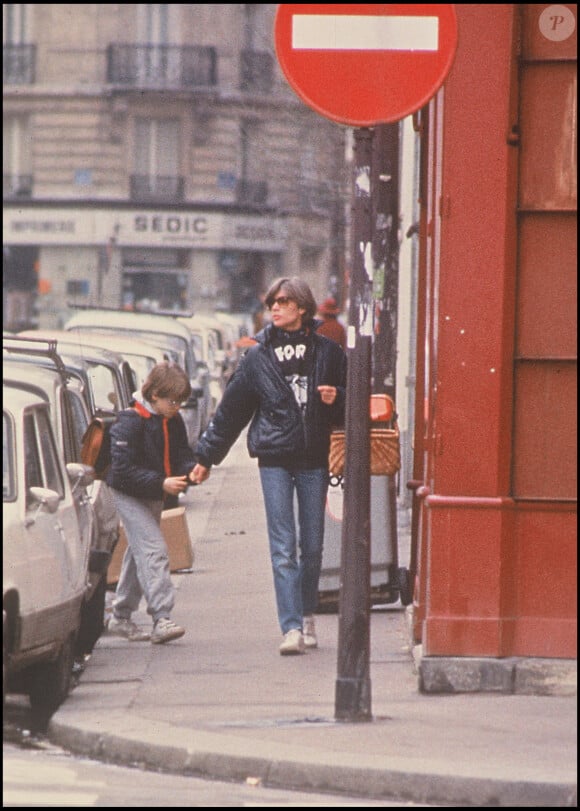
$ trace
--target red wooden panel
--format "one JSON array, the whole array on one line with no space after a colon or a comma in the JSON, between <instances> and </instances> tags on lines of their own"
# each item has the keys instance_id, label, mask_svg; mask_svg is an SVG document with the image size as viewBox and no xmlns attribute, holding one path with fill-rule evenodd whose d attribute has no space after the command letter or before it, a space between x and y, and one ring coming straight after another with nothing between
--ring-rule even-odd
<instances>
[{"instance_id":1,"label":"red wooden panel","mask_svg":"<svg viewBox=\"0 0 580 811\"><path fill-rule=\"evenodd\" d=\"M518 301L517 316L517 355L529 357L576 357L577 349L577 223L575 214L540 214L521 214L519 238Z\"/></svg>"},{"instance_id":2,"label":"red wooden panel","mask_svg":"<svg viewBox=\"0 0 580 811\"><path fill-rule=\"evenodd\" d=\"M577 4L562 4L557 6L553 4L526 4L521 6L523 15L523 43L522 54L524 59L565 59L576 58L577 52Z\"/></svg>"},{"instance_id":3,"label":"red wooden panel","mask_svg":"<svg viewBox=\"0 0 580 811\"><path fill-rule=\"evenodd\" d=\"M529 208L542 210L577 209L576 100L576 63L540 63L527 66L523 73L521 84L520 120L521 140L520 185L520 208Z\"/></svg>"},{"instance_id":4,"label":"red wooden panel","mask_svg":"<svg viewBox=\"0 0 580 811\"><path fill-rule=\"evenodd\" d=\"M514 423L513 493L515 497L528 498L575 499L577 495L577 373L576 363L520 362L516 367L516 389Z\"/></svg>"}]
</instances>

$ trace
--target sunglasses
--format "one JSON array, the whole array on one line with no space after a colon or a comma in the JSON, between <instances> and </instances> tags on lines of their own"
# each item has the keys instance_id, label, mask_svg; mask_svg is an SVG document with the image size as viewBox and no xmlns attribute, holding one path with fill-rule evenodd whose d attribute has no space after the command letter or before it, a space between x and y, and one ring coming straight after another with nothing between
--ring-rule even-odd
<instances>
[{"instance_id":1,"label":"sunglasses","mask_svg":"<svg viewBox=\"0 0 580 811\"><path fill-rule=\"evenodd\" d=\"M287 296L280 296L272 300L269 306L270 311L274 305L274 304L278 304L279 306L284 307L288 305L288 304L294 300Z\"/></svg>"}]
</instances>

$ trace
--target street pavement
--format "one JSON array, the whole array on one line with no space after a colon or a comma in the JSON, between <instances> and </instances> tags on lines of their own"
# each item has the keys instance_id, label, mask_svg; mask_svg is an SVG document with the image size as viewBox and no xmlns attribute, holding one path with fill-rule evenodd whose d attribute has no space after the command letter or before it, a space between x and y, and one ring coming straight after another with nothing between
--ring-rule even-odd
<instances>
[{"instance_id":1,"label":"street pavement","mask_svg":"<svg viewBox=\"0 0 580 811\"><path fill-rule=\"evenodd\" d=\"M243 436L205 484L191 489L184 498L194 549L193 569L172 575L177 591L173 619L187 628L186 636L169 644L133 643L103 634L72 693L53 717L47 730L51 740L72 752L120 764L135 764L150 769L281 787L448 806L575 807L577 794L577 695L528 695L477 693L445 695L422 694L418 689L417 652L410 647L409 614L399 603L371 610L370 679L372 720L357 722L335 720L338 622L337 614L317 615L319 647L301 656L279 656L281 637L277 620L257 462L248 458ZM133 619L147 629L150 624L143 603Z\"/></svg>"}]
</instances>

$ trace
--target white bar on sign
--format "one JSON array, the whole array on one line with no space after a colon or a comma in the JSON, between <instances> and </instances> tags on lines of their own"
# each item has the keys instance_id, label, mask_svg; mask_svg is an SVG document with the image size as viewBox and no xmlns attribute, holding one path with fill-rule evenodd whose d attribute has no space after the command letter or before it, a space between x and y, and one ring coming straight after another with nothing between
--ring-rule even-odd
<instances>
[{"instance_id":1,"label":"white bar on sign","mask_svg":"<svg viewBox=\"0 0 580 811\"><path fill-rule=\"evenodd\" d=\"M435 16L395 16L295 14L292 18L292 48L298 50L354 50L375 51L379 50L438 51L438 28L439 18Z\"/></svg>"}]
</instances>

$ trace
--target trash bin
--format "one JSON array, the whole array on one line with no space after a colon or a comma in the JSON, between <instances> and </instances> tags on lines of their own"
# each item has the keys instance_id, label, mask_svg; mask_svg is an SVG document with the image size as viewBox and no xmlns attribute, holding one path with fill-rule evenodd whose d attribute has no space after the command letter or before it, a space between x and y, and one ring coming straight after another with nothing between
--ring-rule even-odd
<instances>
[{"instance_id":1,"label":"trash bin","mask_svg":"<svg viewBox=\"0 0 580 811\"><path fill-rule=\"evenodd\" d=\"M370 521L371 525L370 574L370 605L390 604L399 600L399 580L396 501L394 474L370 474ZM331 462L331 477L326 506L324 542L321 573L319 584L319 613L335 612L338 608L341 568L342 525L344 490L344 479L342 473L333 473ZM370 403L371 449L371 469L382 469L385 457L385 447L376 445L383 440L380 431L372 431L381 428L384 434L388 433L391 446L386 452L387 456L394 454L394 458L387 461L387 469L398 469L398 433L394 404L390 396L382 395L371 395ZM339 462L337 469L342 469Z\"/></svg>"}]
</instances>

